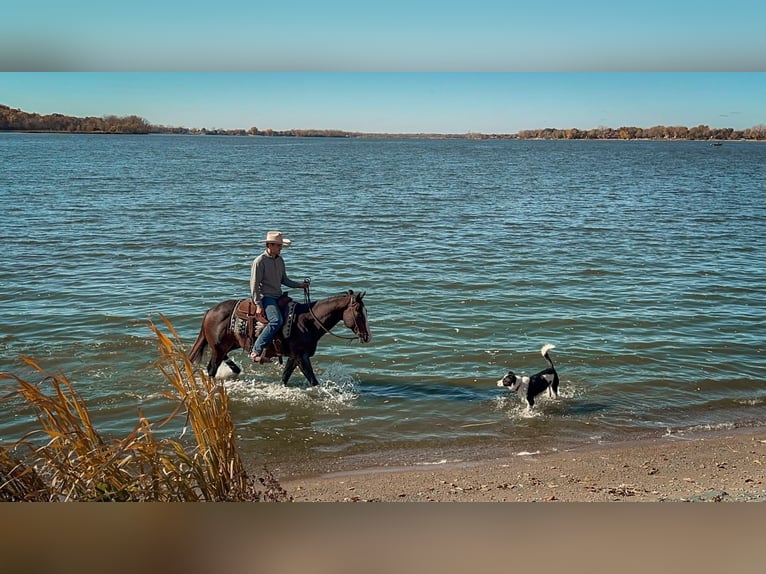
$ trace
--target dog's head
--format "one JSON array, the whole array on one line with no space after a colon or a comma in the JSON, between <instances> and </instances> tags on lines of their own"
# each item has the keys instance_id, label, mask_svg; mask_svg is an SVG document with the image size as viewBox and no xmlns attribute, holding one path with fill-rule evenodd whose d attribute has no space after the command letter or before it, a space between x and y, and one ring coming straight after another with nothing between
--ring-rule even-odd
<instances>
[{"instance_id":1,"label":"dog's head","mask_svg":"<svg viewBox=\"0 0 766 574\"><path fill-rule=\"evenodd\" d=\"M507 388L511 391L517 391L522 384L529 381L528 377L516 375L513 371L509 371L506 375L496 383L498 387L503 387Z\"/></svg>"}]
</instances>

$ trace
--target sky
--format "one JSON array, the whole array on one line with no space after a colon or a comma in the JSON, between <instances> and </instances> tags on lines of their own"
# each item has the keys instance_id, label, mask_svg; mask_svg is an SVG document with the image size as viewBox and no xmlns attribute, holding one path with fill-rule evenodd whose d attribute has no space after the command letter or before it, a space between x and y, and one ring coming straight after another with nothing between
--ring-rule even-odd
<instances>
[{"instance_id":1,"label":"sky","mask_svg":"<svg viewBox=\"0 0 766 574\"><path fill-rule=\"evenodd\" d=\"M605 127L672 125L747 128L766 123L766 73L553 73L432 73L228 72L76 73L0 73L0 104L39 114L60 113L73 116L138 115L153 124L208 129L330 129L374 133L508 133L547 127L589 129Z\"/></svg>"},{"instance_id":2,"label":"sky","mask_svg":"<svg viewBox=\"0 0 766 574\"><path fill-rule=\"evenodd\" d=\"M173 0L134 0L130 4L87 1L6 0L3 6L4 31L0 36L0 104L40 114L55 113L78 116L139 115L154 124L213 129L337 129L349 131L401 133L513 133L526 129L674 125L746 128L766 123L762 102L766 102L766 3L761 0L689 0L628 2L621 0L417 1L286 0L282 2L220 0L216 3Z\"/></svg>"},{"instance_id":3,"label":"sky","mask_svg":"<svg viewBox=\"0 0 766 574\"><path fill-rule=\"evenodd\" d=\"M469 1L441 0L219 0L213 3L196 0L133 0L129 3L88 0L3 0L3 29L0 38L0 70L110 71L624 71L765 71L766 37L763 29L766 5L762 0L475 0Z\"/></svg>"}]
</instances>

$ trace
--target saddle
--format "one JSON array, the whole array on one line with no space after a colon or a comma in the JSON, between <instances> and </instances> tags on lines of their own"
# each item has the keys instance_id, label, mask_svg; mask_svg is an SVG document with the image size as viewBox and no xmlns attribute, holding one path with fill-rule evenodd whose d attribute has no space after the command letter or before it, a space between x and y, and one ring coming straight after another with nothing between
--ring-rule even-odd
<instances>
[{"instance_id":1,"label":"saddle","mask_svg":"<svg viewBox=\"0 0 766 574\"><path fill-rule=\"evenodd\" d=\"M241 345L243 349L251 349L260 332L269 321L262 310L258 313L256 309L257 305L250 297L237 302L232 313L230 329L242 339ZM266 354L269 356L282 355L282 341L280 335L287 339L290 335L292 326L295 315L294 310L297 303L287 293L283 293L278 300L278 306L283 316L283 327L281 331L272 341L267 351L273 346L273 352Z\"/></svg>"},{"instance_id":2,"label":"saddle","mask_svg":"<svg viewBox=\"0 0 766 574\"><path fill-rule=\"evenodd\" d=\"M250 322L254 321L267 322L267 320L263 312L257 312L257 304L250 298L238 301L233 311L233 315L240 319Z\"/></svg>"}]
</instances>

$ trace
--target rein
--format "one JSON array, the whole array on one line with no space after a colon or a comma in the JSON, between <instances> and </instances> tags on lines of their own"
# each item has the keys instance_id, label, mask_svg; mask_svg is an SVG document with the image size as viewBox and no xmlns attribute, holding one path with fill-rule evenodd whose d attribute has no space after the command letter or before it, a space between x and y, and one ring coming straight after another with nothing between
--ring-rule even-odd
<instances>
[{"instance_id":1,"label":"rein","mask_svg":"<svg viewBox=\"0 0 766 574\"><path fill-rule=\"evenodd\" d=\"M305 303L308 305L311 315L314 319L317 322L324 332L337 338L345 340L353 340L360 339L359 335L355 334L352 336L344 336L338 335L327 329L322 322L316 315L311 304L310 297L310 290L308 286L304 290L304 295Z\"/></svg>"}]
</instances>

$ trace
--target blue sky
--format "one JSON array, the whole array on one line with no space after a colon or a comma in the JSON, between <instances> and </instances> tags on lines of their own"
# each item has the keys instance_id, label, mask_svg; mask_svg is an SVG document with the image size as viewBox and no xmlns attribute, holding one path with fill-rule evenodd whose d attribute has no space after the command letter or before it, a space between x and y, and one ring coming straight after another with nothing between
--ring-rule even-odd
<instances>
[{"instance_id":1,"label":"blue sky","mask_svg":"<svg viewBox=\"0 0 766 574\"><path fill-rule=\"evenodd\" d=\"M153 123L185 127L286 129L304 128L391 132L507 133L525 129L669 124L743 128L766 123L762 102L766 101L766 3L761 0L644 0L640 2L617 0L476 0L469 2L422 0L371 2L345 0L221 1L216 3L174 0L133 0L130 4L87 0L5 0L2 10L4 25L0 40L0 103L32 112L77 115L138 114Z\"/></svg>"},{"instance_id":2,"label":"blue sky","mask_svg":"<svg viewBox=\"0 0 766 574\"><path fill-rule=\"evenodd\" d=\"M766 123L766 73L604 73L580 72L558 73L380 73L280 72L142 73L30 73L0 72L0 104L40 114L60 113L73 116L138 115L155 124L202 128L336 129L367 132L508 133L544 127L590 129L600 127L674 125L746 128Z\"/></svg>"},{"instance_id":3,"label":"blue sky","mask_svg":"<svg viewBox=\"0 0 766 574\"><path fill-rule=\"evenodd\" d=\"M4 0L2 9L3 29L0 39L0 70L169 71L687 71L764 71L766 4L760 0L506 0L395 0L377 1L343 0L220 0L214 3L191 0L133 0L129 3L88 0Z\"/></svg>"}]
</instances>

